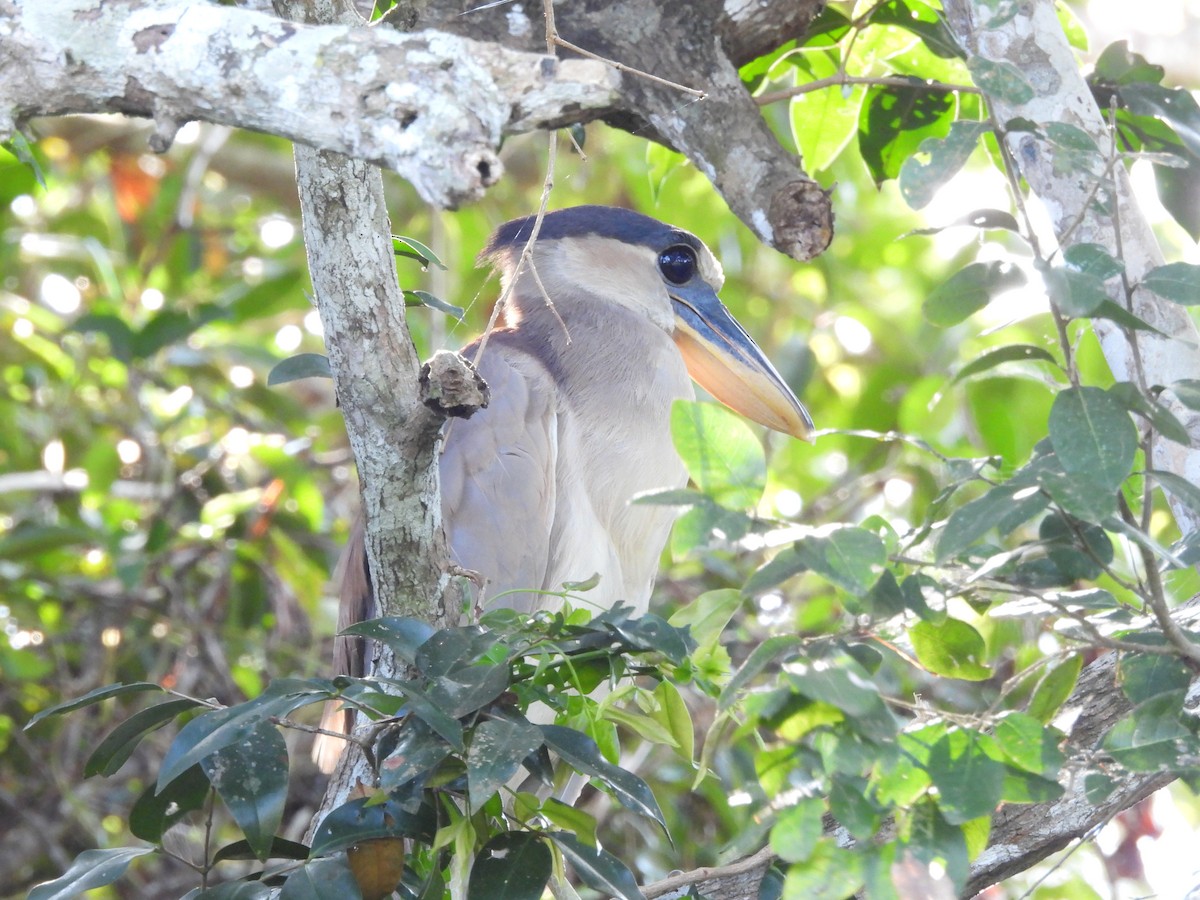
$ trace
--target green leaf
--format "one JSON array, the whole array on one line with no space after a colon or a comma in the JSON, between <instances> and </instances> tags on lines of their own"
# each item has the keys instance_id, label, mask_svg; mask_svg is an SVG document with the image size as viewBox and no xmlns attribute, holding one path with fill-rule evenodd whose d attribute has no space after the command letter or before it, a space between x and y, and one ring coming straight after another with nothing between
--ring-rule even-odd
<instances>
[{"instance_id":1,"label":"green leaf","mask_svg":"<svg viewBox=\"0 0 1200 900\"><path fill-rule=\"evenodd\" d=\"M1133 113L1157 118L1169 125L1192 154L1200 157L1200 106L1188 90L1181 88L1171 89L1144 81L1139 81L1121 86L1118 92L1121 102Z\"/></svg>"},{"instance_id":2,"label":"green leaf","mask_svg":"<svg viewBox=\"0 0 1200 900\"><path fill-rule=\"evenodd\" d=\"M107 776L115 774L125 763L144 737L162 727L182 713L200 705L198 701L187 699L168 700L139 711L116 727L97 745L85 763L84 778L99 774Z\"/></svg>"},{"instance_id":3,"label":"green leaf","mask_svg":"<svg viewBox=\"0 0 1200 900\"><path fill-rule=\"evenodd\" d=\"M492 718L480 723L472 730L466 756L470 813L475 813L515 775L524 759L543 745L543 735L537 727L528 723Z\"/></svg>"},{"instance_id":4,"label":"green leaf","mask_svg":"<svg viewBox=\"0 0 1200 900\"><path fill-rule=\"evenodd\" d=\"M14 560L33 556L50 551L69 548L75 545L94 543L99 539L99 535L90 529L76 526L36 525L23 524L0 537L0 559ZM152 685L154 689L162 689L157 685ZM39 720L37 716L30 722ZM47 715L53 711L47 710Z\"/></svg>"},{"instance_id":5,"label":"green leaf","mask_svg":"<svg viewBox=\"0 0 1200 900\"><path fill-rule=\"evenodd\" d=\"M867 782L865 778L836 774L832 778L829 796L830 812L839 824L843 826L857 841L868 841L879 828L881 820L880 812L868 798Z\"/></svg>"},{"instance_id":6,"label":"green leaf","mask_svg":"<svg viewBox=\"0 0 1200 900\"><path fill-rule=\"evenodd\" d=\"M403 661L410 664L415 664L419 648L435 633L435 629L424 621L408 617L389 616L364 621L356 623L342 630L339 634L358 636L378 641L386 645Z\"/></svg>"},{"instance_id":7,"label":"green leaf","mask_svg":"<svg viewBox=\"0 0 1200 900\"><path fill-rule=\"evenodd\" d=\"M140 839L152 843L158 843L166 831L192 812L202 808L212 787L199 765L195 765L169 784L161 793L157 793L153 784L149 785L133 804L129 814L129 826L131 834Z\"/></svg>"},{"instance_id":8,"label":"green leaf","mask_svg":"<svg viewBox=\"0 0 1200 900\"><path fill-rule=\"evenodd\" d=\"M165 690L159 684L148 682L133 682L112 684L97 688L80 697L54 705L35 714L24 727L26 731L50 716L65 714L103 701L111 698L128 694L151 691L161 692Z\"/></svg>"},{"instance_id":9,"label":"green leaf","mask_svg":"<svg viewBox=\"0 0 1200 900\"><path fill-rule=\"evenodd\" d=\"M344 857L335 857L310 860L297 869L293 869L287 876L279 895L280 900L329 900L334 897L340 900L361 900L362 896L357 882Z\"/></svg>"},{"instance_id":10,"label":"green leaf","mask_svg":"<svg viewBox=\"0 0 1200 900\"><path fill-rule=\"evenodd\" d=\"M467 896L468 900L540 900L552 873L552 853L543 838L536 834L527 832L507 832L493 836L477 854L472 865Z\"/></svg>"},{"instance_id":11,"label":"green leaf","mask_svg":"<svg viewBox=\"0 0 1200 900\"><path fill-rule=\"evenodd\" d=\"M1200 488L1186 479L1173 473L1151 469L1146 473L1155 479L1161 487L1192 510L1195 514L1200 515Z\"/></svg>"},{"instance_id":12,"label":"green leaf","mask_svg":"<svg viewBox=\"0 0 1200 900\"><path fill-rule=\"evenodd\" d=\"M912 209L922 209L932 200L938 189L957 174L974 150L981 136L990 130L990 124L983 122L958 121L952 124L948 135L944 138L926 138L920 145L916 153L904 161L899 172L899 185L902 196Z\"/></svg>"},{"instance_id":13,"label":"green leaf","mask_svg":"<svg viewBox=\"0 0 1200 900\"><path fill-rule=\"evenodd\" d=\"M235 881L222 884L215 887L185 895L184 900L269 900L274 894L272 889L259 881Z\"/></svg>"},{"instance_id":14,"label":"green leaf","mask_svg":"<svg viewBox=\"0 0 1200 900\"><path fill-rule=\"evenodd\" d=\"M972 626L958 619L948 617L941 623L922 621L915 624L908 632L918 659L924 667L934 674L946 677L975 681L988 679L993 672L981 662L985 649L984 639Z\"/></svg>"},{"instance_id":15,"label":"green leaf","mask_svg":"<svg viewBox=\"0 0 1200 900\"><path fill-rule=\"evenodd\" d=\"M229 745L202 760L201 765L208 779L232 815L258 859L265 861L269 856L274 838L282 820L288 785L288 753L284 739L275 726L260 720L243 742Z\"/></svg>"},{"instance_id":16,"label":"green leaf","mask_svg":"<svg viewBox=\"0 0 1200 900\"><path fill-rule=\"evenodd\" d=\"M1001 800L1005 775L1005 766L988 755L985 749L985 739L977 733L963 729L956 729L949 732L934 744L930 754L928 772L939 793L938 808L948 823L959 825L981 816L990 815Z\"/></svg>"},{"instance_id":17,"label":"green leaf","mask_svg":"<svg viewBox=\"0 0 1200 900\"><path fill-rule=\"evenodd\" d=\"M932 54L945 59L965 58L965 54L939 12L931 6L922 2L906 2L902 0L889 0L871 10L870 24L892 26L904 29L917 36Z\"/></svg>"},{"instance_id":18,"label":"green leaf","mask_svg":"<svg viewBox=\"0 0 1200 900\"><path fill-rule=\"evenodd\" d=\"M129 325L121 318L112 314L87 313L74 320L68 330L75 331L83 334L94 333L104 334L108 339L110 351L113 357L122 362L128 363L132 360L134 335Z\"/></svg>"},{"instance_id":19,"label":"green leaf","mask_svg":"<svg viewBox=\"0 0 1200 900\"><path fill-rule=\"evenodd\" d=\"M624 863L604 850L584 844L574 835L565 832L552 831L544 833L557 844L567 862L571 864L577 876L587 885L607 897L614 897L620 900L644 900L635 878Z\"/></svg>"},{"instance_id":20,"label":"green leaf","mask_svg":"<svg viewBox=\"0 0 1200 900\"><path fill-rule=\"evenodd\" d=\"M436 768L451 752L452 746L418 715L405 721L395 746L380 763L380 787L385 790L392 790ZM460 723L453 721L459 729L458 739L460 744L453 748L462 752L462 736Z\"/></svg>"},{"instance_id":21,"label":"green leaf","mask_svg":"<svg viewBox=\"0 0 1200 900\"><path fill-rule=\"evenodd\" d=\"M132 860L156 852L150 847L140 848L121 848L88 850L78 855L66 873L56 879L36 885L27 895L28 900L70 900L89 890L112 884L124 874Z\"/></svg>"},{"instance_id":22,"label":"green leaf","mask_svg":"<svg viewBox=\"0 0 1200 900\"><path fill-rule=\"evenodd\" d=\"M789 105L789 118L793 139L808 172L816 174L829 168L853 138L857 129L861 106L867 90L860 84L839 89L829 88L803 93L793 97ZM837 54L829 51L809 51L790 57L796 60L796 84L800 84L833 76L838 70Z\"/></svg>"},{"instance_id":23,"label":"green leaf","mask_svg":"<svg viewBox=\"0 0 1200 900\"><path fill-rule=\"evenodd\" d=\"M157 782L159 791L193 765L228 746L247 740L255 731L260 722L276 717L282 717L302 706L329 698L329 691L315 687L313 683L298 679L280 678L273 681L260 697L239 705L209 712L195 718L181 729L169 748L161 766Z\"/></svg>"},{"instance_id":24,"label":"green leaf","mask_svg":"<svg viewBox=\"0 0 1200 900\"><path fill-rule=\"evenodd\" d=\"M949 384L954 384L962 380L989 370L1007 362L1040 361L1058 365L1056 358L1048 351L1040 347L1027 344L1011 344L984 353L960 369L951 380Z\"/></svg>"},{"instance_id":25,"label":"green leaf","mask_svg":"<svg viewBox=\"0 0 1200 900\"><path fill-rule=\"evenodd\" d=\"M788 685L796 692L811 699L828 704L843 711L856 730L877 741L885 741L893 737L897 730L897 724L882 699L879 688L857 663L844 659L832 666L824 661L819 665L796 660L787 666L785 677Z\"/></svg>"},{"instance_id":26,"label":"green leaf","mask_svg":"<svg viewBox=\"0 0 1200 900\"><path fill-rule=\"evenodd\" d=\"M1065 250L1063 256L1066 263L1077 271L1094 276L1102 281L1112 278L1124 271L1124 263L1110 255L1106 248L1099 244L1086 242L1072 245Z\"/></svg>"},{"instance_id":27,"label":"green leaf","mask_svg":"<svg viewBox=\"0 0 1200 900\"><path fill-rule=\"evenodd\" d=\"M861 854L847 851L837 846L832 839L822 838L807 858L788 867L782 900L839 900L856 895L863 884L864 859Z\"/></svg>"},{"instance_id":28,"label":"green leaf","mask_svg":"<svg viewBox=\"0 0 1200 900\"><path fill-rule=\"evenodd\" d=\"M1172 383L1170 389L1180 402L1189 409L1200 411L1200 379L1183 379Z\"/></svg>"},{"instance_id":29,"label":"green leaf","mask_svg":"<svg viewBox=\"0 0 1200 900\"><path fill-rule=\"evenodd\" d=\"M133 335L131 351L133 359L146 359L169 345L181 342L206 324L227 315L227 310L212 304L206 304L194 313L171 309L164 310L158 313Z\"/></svg>"},{"instance_id":30,"label":"green leaf","mask_svg":"<svg viewBox=\"0 0 1200 900\"><path fill-rule=\"evenodd\" d=\"M1066 760L1058 745L1065 737L1055 729L1047 728L1040 719L1017 711L1006 715L995 727L996 745L1008 761L1019 768L1038 775L1054 778Z\"/></svg>"},{"instance_id":31,"label":"green leaf","mask_svg":"<svg viewBox=\"0 0 1200 900\"><path fill-rule=\"evenodd\" d=\"M1119 382L1108 389L1108 393L1117 399L1127 410L1138 414L1147 421L1164 437L1186 446L1190 443L1190 437L1184 425L1171 411L1144 394L1137 386L1130 382Z\"/></svg>"},{"instance_id":32,"label":"green leaf","mask_svg":"<svg viewBox=\"0 0 1200 900\"><path fill-rule=\"evenodd\" d=\"M822 818L825 807L824 801L818 797L803 798L795 805L782 810L771 830L770 843L772 850L786 862L792 863L807 860L816 847L823 834L823 825Z\"/></svg>"},{"instance_id":33,"label":"green leaf","mask_svg":"<svg viewBox=\"0 0 1200 900\"><path fill-rule=\"evenodd\" d=\"M1121 40L1108 45L1102 52L1096 62L1093 73L1089 80L1095 80L1116 85L1144 82L1158 84L1164 76L1164 70L1162 66L1151 64L1142 56L1129 50L1127 41Z\"/></svg>"},{"instance_id":34,"label":"green leaf","mask_svg":"<svg viewBox=\"0 0 1200 900\"><path fill-rule=\"evenodd\" d=\"M437 818L433 808L424 803L414 812L407 810L403 802L389 796L383 803L373 802L372 798L356 798L334 809L324 818L314 834L310 858L330 856L363 842L385 838L408 837L432 843L437 827Z\"/></svg>"},{"instance_id":35,"label":"green leaf","mask_svg":"<svg viewBox=\"0 0 1200 900\"><path fill-rule=\"evenodd\" d=\"M811 534L798 540L753 574L743 588L743 593L751 595L765 591L800 572L811 571L856 596L866 594L882 573L887 557L886 547L878 535L857 526L832 525L813 530Z\"/></svg>"},{"instance_id":36,"label":"green leaf","mask_svg":"<svg viewBox=\"0 0 1200 900\"><path fill-rule=\"evenodd\" d=\"M426 291L418 290L403 290L402 293L408 306L423 306L437 310L461 322L464 315L463 308L451 304Z\"/></svg>"},{"instance_id":37,"label":"green leaf","mask_svg":"<svg viewBox=\"0 0 1200 900\"><path fill-rule=\"evenodd\" d=\"M1140 286L1168 300L1187 306L1200 305L1200 265L1181 262L1176 262L1157 267L1148 272L1141 282Z\"/></svg>"},{"instance_id":38,"label":"green leaf","mask_svg":"<svg viewBox=\"0 0 1200 900\"><path fill-rule=\"evenodd\" d=\"M756 646L722 691L719 699L718 710L723 711L742 698L749 683L769 666L797 655L802 651L804 645L802 639L797 635L777 635L768 638Z\"/></svg>"},{"instance_id":39,"label":"green leaf","mask_svg":"<svg viewBox=\"0 0 1200 900\"><path fill-rule=\"evenodd\" d=\"M1114 493L1131 471L1137 448L1137 433L1128 413L1116 399L1100 388L1085 386L1062 391L1055 399L1049 417L1049 437L1059 463L1067 474L1098 493Z\"/></svg>"},{"instance_id":40,"label":"green leaf","mask_svg":"<svg viewBox=\"0 0 1200 900\"><path fill-rule=\"evenodd\" d=\"M280 361L273 366L268 375L267 382L269 387L308 377L332 378L328 357L318 353L301 353Z\"/></svg>"},{"instance_id":41,"label":"green leaf","mask_svg":"<svg viewBox=\"0 0 1200 900\"><path fill-rule=\"evenodd\" d=\"M423 268L427 268L431 264L443 270L447 268L432 250L422 243L413 238L391 234L394 255L412 259L420 262Z\"/></svg>"},{"instance_id":42,"label":"green leaf","mask_svg":"<svg viewBox=\"0 0 1200 900\"><path fill-rule=\"evenodd\" d=\"M994 61L978 56L970 56L967 60L967 66L975 83L984 93L1009 105L1017 106L1029 102L1034 97L1034 89L1022 71L1007 61Z\"/></svg>"},{"instance_id":43,"label":"green leaf","mask_svg":"<svg viewBox=\"0 0 1200 900\"><path fill-rule=\"evenodd\" d=\"M1190 737L1191 733L1181 720L1181 715L1186 689L1159 693L1136 705L1132 711L1109 730L1102 742L1103 747L1122 765L1133 771L1153 771L1163 767L1178 766L1179 742Z\"/></svg>"},{"instance_id":44,"label":"green leaf","mask_svg":"<svg viewBox=\"0 0 1200 900\"><path fill-rule=\"evenodd\" d=\"M731 618L741 607L743 600L741 592L733 589L719 589L703 593L690 603L676 610L669 619L669 624L677 628L686 627L698 646L702 648L716 644Z\"/></svg>"},{"instance_id":45,"label":"green leaf","mask_svg":"<svg viewBox=\"0 0 1200 900\"><path fill-rule=\"evenodd\" d=\"M922 309L927 321L942 328L957 324L984 307L999 294L1024 285L1027 280L1025 273L1019 268L1008 262L993 261L984 263L973 263L956 273L947 281L934 290L924 302Z\"/></svg>"},{"instance_id":46,"label":"green leaf","mask_svg":"<svg viewBox=\"0 0 1200 900\"><path fill-rule=\"evenodd\" d=\"M1092 314L1093 318L1105 318L1131 329L1150 332L1165 338L1170 337L1160 330L1139 317L1131 313L1122 306L1112 301L1108 300L1097 308Z\"/></svg>"},{"instance_id":47,"label":"green leaf","mask_svg":"<svg viewBox=\"0 0 1200 900\"><path fill-rule=\"evenodd\" d=\"M753 508L757 505L765 488L766 474L765 454L761 443L750 428L742 419L723 407L710 403L676 401L671 411L671 427L676 449L684 463L692 480L701 491L723 505L735 509Z\"/></svg>"},{"instance_id":48,"label":"green leaf","mask_svg":"<svg viewBox=\"0 0 1200 900\"><path fill-rule=\"evenodd\" d=\"M1046 496L1039 491L1019 484L1005 484L993 488L981 497L969 502L952 513L938 538L936 557L939 563L957 556L995 528L1004 533L1012 530L1044 509L1048 502Z\"/></svg>"},{"instance_id":49,"label":"green leaf","mask_svg":"<svg viewBox=\"0 0 1200 900\"><path fill-rule=\"evenodd\" d=\"M944 137L950 130L955 103L948 94L929 90L915 79L912 87L878 86L869 88L860 113L858 138L861 155L877 185L898 176L902 165L927 137Z\"/></svg>"},{"instance_id":50,"label":"green leaf","mask_svg":"<svg viewBox=\"0 0 1200 900\"><path fill-rule=\"evenodd\" d=\"M540 725L547 746L565 762L581 773L598 778L611 789L623 806L645 817L653 820L665 828L665 822L660 808L648 786L641 778L608 762L601 756L599 748L595 741L574 729L552 725Z\"/></svg>"},{"instance_id":51,"label":"green leaf","mask_svg":"<svg viewBox=\"0 0 1200 900\"><path fill-rule=\"evenodd\" d=\"M1110 299L1105 291L1102 280L1093 274L1065 268L1061 273L1066 292L1054 291L1052 296L1059 311L1071 318L1084 318L1092 315Z\"/></svg>"},{"instance_id":52,"label":"green leaf","mask_svg":"<svg viewBox=\"0 0 1200 900\"><path fill-rule=\"evenodd\" d=\"M1175 692L1186 689L1191 680L1188 669L1179 658L1157 654L1143 654L1132 653L1120 655L1117 664L1117 680L1123 692L1132 703L1138 704L1165 692Z\"/></svg>"}]
</instances>

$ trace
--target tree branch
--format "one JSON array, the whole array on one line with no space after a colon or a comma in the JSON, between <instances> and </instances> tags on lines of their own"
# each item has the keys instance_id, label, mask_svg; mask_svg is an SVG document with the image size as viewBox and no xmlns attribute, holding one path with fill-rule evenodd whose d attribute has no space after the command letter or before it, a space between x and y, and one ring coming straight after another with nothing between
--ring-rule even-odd
<instances>
[{"instance_id":1,"label":"tree branch","mask_svg":"<svg viewBox=\"0 0 1200 900\"><path fill-rule=\"evenodd\" d=\"M993 95L986 96L996 120L1002 124L1019 117L1038 123L1065 122L1084 130L1106 154L1113 149L1113 137L1084 79L1051 2L1043 0L1018 5L1016 15L1006 21L985 22L986 7L964 0L946 0L946 22L960 44L976 55L1017 66L1034 90L1028 102L1014 103ZM1056 161L1056 150L1044 137L1019 130L1006 136L1011 154L1034 194L1041 200L1063 245L1089 242L1100 244L1112 255L1123 260L1129 284L1138 284L1148 271L1163 264L1163 258L1150 227L1138 209L1123 165L1089 171L1084 167ZM1091 320L1115 379L1147 388L1193 377L1200 368L1200 332L1184 308L1140 289L1134 290L1130 306L1123 287L1115 282L1108 287L1112 299L1163 333L1131 332L1103 318ZM1161 399L1186 427L1193 443L1187 447L1159 437L1154 446L1154 466L1200 484L1200 416L1164 393ZM1200 527L1200 516L1169 496L1177 522L1185 535ZM1100 190L1114 206L1115 215L1103 212L1108 203L1092 203L1098 178L1106 181Z\"/></svg>"}]
</instances>

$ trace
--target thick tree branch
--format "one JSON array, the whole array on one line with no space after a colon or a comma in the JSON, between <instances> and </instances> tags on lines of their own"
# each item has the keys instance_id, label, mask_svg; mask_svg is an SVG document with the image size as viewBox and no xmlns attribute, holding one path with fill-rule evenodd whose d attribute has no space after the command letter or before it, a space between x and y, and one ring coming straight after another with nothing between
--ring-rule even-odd
<instances>
[{"instance_id":1,"label":"thick tree branch","mask_svg":"<svg viewBox=\"0 0 1200 900\"><path fill-rule=\"evenodd\" d=\"M155 148L165 149L182 123L196 119L271 133L395 169L429 202L451 207L477 198L503 174L496 150L505 135L601 118L667 143L686 154L723 194L733 211L765 242L799 259L821 252L833 236L829 197L804 174L797 157L779 145L737 75L737 65L803 32L821 0L678 4L669 0L587 1L564 4L557 18L561 38L590 53L704 92L704 101L562 49L562 59L546 56L538 4L505 4L470 13L455 1L432 2L417 18L418 33L346 24L301 26L252 11L191 0L133 0L120 4L75 0L51 6L0 0L0 137L8 136L28 118L79 112L120 112L156 120Z\"/></svg>"}]
</instances>

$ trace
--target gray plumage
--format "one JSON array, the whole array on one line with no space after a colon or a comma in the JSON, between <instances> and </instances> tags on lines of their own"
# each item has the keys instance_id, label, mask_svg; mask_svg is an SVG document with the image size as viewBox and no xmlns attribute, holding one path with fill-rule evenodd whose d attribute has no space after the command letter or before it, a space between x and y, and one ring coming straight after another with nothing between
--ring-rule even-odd
<instances>
[{"instance_id":1,"label":"gray plumage","mask_svg":"<svg viewBox=\"0 0 1200 900\"><path fill-rule=\"evenodd\" d=\"M498 228L480 258L497 266L504 286L516 281L503 313L505 325L491 335L476 366L491 388L491 406L450 426L440 464L443 518L453 561L485 577L484 606L504 605L528 613L556 601L528 590L561 591L563 583L601 575L597 587L581 596L603 610L623 601L644 612L675 511L669 507L629 504L639 492L684 486L687 475L673 448L669 418L674 401L695 396L690 373L723 402L765 424L804 437L812 424L787 386L716 298L724 278L719 263L695 236L628 210L587 206L546 213L532 258L538 278L515 269L532 228L533 216ZM360 522L352 535L344 563L339 629L374 615ZM335 663L340 674L364 675L364 642L339 637ZM323 768L330 767L341 749L336 740L318 748ZM462 350L467 359L478 356L478 340ZM329 718L325 724L343 729L350 723Z\"/></svg>"}]
</instances>

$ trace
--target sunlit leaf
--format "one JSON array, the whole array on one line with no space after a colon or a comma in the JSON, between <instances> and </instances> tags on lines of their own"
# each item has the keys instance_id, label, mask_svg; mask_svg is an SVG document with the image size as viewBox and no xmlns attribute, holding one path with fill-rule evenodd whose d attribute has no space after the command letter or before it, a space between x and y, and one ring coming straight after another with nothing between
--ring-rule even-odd
<instances>
[{"instance_id":1,"label":"sunlit leaf","mask_svg":"<svg viewBox=\"0 0 1200 900\"><path fill-rule=\"evenodd\" d=\"M947 618L940 623L925 621L918 622L908 631L918 660L931 672L945 677L976 681L989 678L993 672L983 663L985 644L980 633L967 623L955 618Z\"/></svg>"},{"instance_id":2,"label":"sunlit leaf","mask_svg":"<svg viewBox=\"0 0 1200 900\"><path fill-rule=\"evenodd\" d=\"M900 168L899 183L902 196L913 209L921 209L931 201L938 189L953 177L961 168L974 150L981 135L990 129L990 123L958 121L952 124L948 135L944 138L927 138L920 144L917 153L907 159Z\"/></svg>"},{"instance_id":3,"label":"sunlit leaf","mask_svg":"<svg viewBox=\"0 0 1200 900\"><path fill-rule=\"evenodd\" d=\"M414 238L392 234L391 236L394 255L417 260L425 269L431 264L445 271L446 266L434 252L424 244Z\"/></svg>"},{"instance_id":4,"label":"sunlit leaf","mask_svg":"<svg viewBox=\"0 0 1200 900\"><path fill-rule=\"evenodd\" d=\"M1028 279L1022 270L1009 262L992 261L984 263L973 263L956 273L927 297L922 308L926 319L934 325L945 327L957 324L982 308L1000 294L1024 285Z\"/></svg>"}]
</instances>

